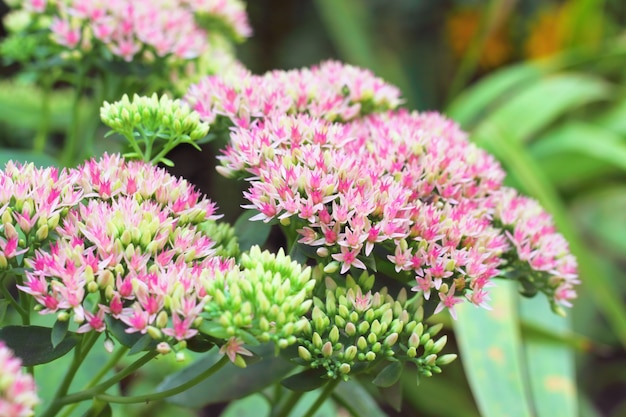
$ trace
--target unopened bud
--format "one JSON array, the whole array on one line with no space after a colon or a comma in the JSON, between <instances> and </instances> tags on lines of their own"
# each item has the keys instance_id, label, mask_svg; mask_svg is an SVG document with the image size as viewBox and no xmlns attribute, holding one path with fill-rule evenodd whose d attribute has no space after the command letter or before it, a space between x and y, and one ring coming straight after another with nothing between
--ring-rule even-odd
<instances>
[{"instance_id":1,"label":"unopened bud","mask_svg":"<svg viewBox=\"0 0 626 417\"><path fill-rule=\"evenodd\" d=\"M331 356L332 356L333 351L333 347L331 342L329 341L327 341L323 346L321 350L322 355L327 358Z\"/></svg>"}]
</instances>

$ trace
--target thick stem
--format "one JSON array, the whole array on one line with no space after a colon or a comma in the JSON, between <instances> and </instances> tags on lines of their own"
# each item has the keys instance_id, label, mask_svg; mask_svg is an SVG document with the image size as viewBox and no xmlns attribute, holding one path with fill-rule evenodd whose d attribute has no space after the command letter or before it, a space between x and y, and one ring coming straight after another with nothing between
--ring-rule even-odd
<instances>
[{"instance_id":1,"label":"thick stem","mask_svg":"<svg viewBox=\"0 0 626 417\"><path fill-rule=\"evenodd\" d=\"M21 304L17 301L15 299L7 288L4 284L6 277L1 277L2 281L3 281L0 285L0 291L9 302L12 307L17 311L21 318L23 324L28 326L30 319L29 312L25 310Z\"/></svg>"},{"instance_id":2,"label":"thick stem","mask_svg":"<svg viewBox=\"0 0 626 417\"><path fill-rule=\"evenodd\" d=\"M303 417L313 417L314 415L321 406L332 393L341 380L339 379L335 379L327 383L322 392L315 402L311 406Z\"/></svg>"},{"instance_id":3,"label":"thick stem","mask_svg":"<svg viewBox=\"0 0 626 417\"><path fill-rule=\"evenodd\" d=\"M287 399L280 407L277 413L272 415L272 417L285 417L289 416L295 405L300 399L305 392L299 391L292 391Z\"/></svg>"},{"instance_id":4,"label":"thick stem","mask_svg":"<svg viewBox=\"0 0 626 417\"><path fill-rule=\"evenodd\" d=\"M208 369L185 383L171 389L159 392L142 395L127 397L114 396L105 394L98 395L95 397L99 400L111 403L131 404L138 403L146 403L160 400L183 392L196 385L212 375L224 366L228 361L228 356L223 356L218 362Z\"/></svg>"},{"instance_id":5,"label":"thick stem","mask_svg":"<svg viewBox=\"0 0 626 417\"><path fill-rule=\"evenodd\" d=\"M38 153L42 153L44 152L50 125L50 112L51 114L50 98L52 87L52 82L48 77L44 82L41 112L41 118L33 144L33 150Z\"/></svg>"},{"instance_id":6,"label":"thick stem","mask_svg":"<svg viewBox=\"0 0 626 417\"><path fill-rule=\"evenodd\" d=\"M77 143L78 145L78 136L80 128L80 102L82 97L86 75L84 69L81 69L78 75L78 80L75 88L75 92L72 106L71 119L69 128L61 157L62 164L66 166L73 166L75 162Z\"/></svg>"}]
</instances>

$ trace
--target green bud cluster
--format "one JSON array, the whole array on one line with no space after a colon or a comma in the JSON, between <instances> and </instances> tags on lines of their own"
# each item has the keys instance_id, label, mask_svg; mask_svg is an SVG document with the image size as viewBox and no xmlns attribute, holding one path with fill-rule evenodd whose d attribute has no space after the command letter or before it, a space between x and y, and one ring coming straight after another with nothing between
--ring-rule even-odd
<instances>
[{"instance_id":1,"label":"green bud cluster","mask_svg":"<svg viewBox=\"0 0 626 417\"><path fill-rule=\"evenodd\" d=\"M237 236L236 236L234 227L224 222L218 222L211 220L202 222L198 226L198 230L206 236L210 237L215 243L215 255L225 258L238 258L240 251Z\"/></svg>"},{"instance_id":2,"label":"green bud cluster","mask_svg":"<svg viewBox=\"0 0 626 417\"><path fill-rule=\"evenodd\" d=\"M204 307L206 319L199 331L211 336L225 339L236 337L247 343L264 342L274 342L278 348L284 348L296 342L296 338L308 324L308 320L303 316L309 311L312 304L311 294L316 282L311 279L311 270L290 259L281 249L276 255L266 251L262 252L257 245L241 256L240 269L223 274L217 273L214 279L208 281L205 286L209 300Z\"/></svg>"},{"instance_id":3,"label":"green bud cluster","mask_svg":"<svg viewBox=\"0 0 626 417\"><path fill-rule=\"evenodd\" d=\"M446 336L435 338L442 325L430 326L423 322L424 314L422 305L423 299L419 295L407 300L406 290L402 289L395 299L388 293L386 288L372 294L373 276L363 272L357 283L352 276L347 275L345 287L339 286L330 277L326 278L326 287L325 300L315 297L310 323L306 328L304 334L298 338L298 351L299 357L296 361L305 366L325 369L328 377L348 379L348 373L365 372L378 368L381 362L401 361L415 364L422 375L430 376L441 371L440 366L451 362L457 355L438 355L446 344Z\"/></svg>"},{"instance_id":4,"label":"green bud cluster","mask_svg":"<svg viewBox=\"0 0 626 417\"><path fill-rule=\"evenodd\" d=\"M195 142L203 138L208 134L209 124L200 121L199 114L192 110L178 99L173 100L164 95L159 98L156 93L150 97L134 95L131 101L126 93L119 101L112 103L105 102L100 110L101 120L115 132L125 137L131 144L133 151L124 155L127 158L141 159L152 162L163 162L167 164L172 163L163 156L176 146L182 143L188 143L199 149ZM152 157L152 153L159 151L156 160Z\"/></svg>"}]
</instances>

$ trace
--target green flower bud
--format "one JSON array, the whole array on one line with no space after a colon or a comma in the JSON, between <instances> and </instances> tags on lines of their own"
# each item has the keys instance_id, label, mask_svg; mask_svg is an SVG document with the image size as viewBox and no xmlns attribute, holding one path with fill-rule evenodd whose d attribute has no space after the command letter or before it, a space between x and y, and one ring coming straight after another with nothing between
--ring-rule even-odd
<instances>
[{"instance_id":1,"label":"green flower bud","mask_svg":"<svg viewBox=\"0 0 626 417\"><path fill-rule=\"evenodd\" d=\"M434 366L437 358L437 355L435 354L430 354L424 358L424 363L429 366Z\"/></svg>"},{"instance_id":2,"label":"green flower bud","mask_svg":"<svg viewBox=\"0 0 626 417\"><path fill-rule=\"evenodd\" d=\"M43 225L37 229L36 234L36 238L40 241L42 241L48 237L49 230L47 224L45 224Z\"/></svg>"},{"instance_id":3,"label":"green flower bud","mask_svg":"<svg viewBox=\"0 0 626 417\"><path fill-rule=\"evenodd\" d=\"M321 349L323 344L321 337L318 332L314 332L312 338L312 342L314 347L318 349Z\"/></svg>"},{"instance_id":4,"label":"green flower bud","mask_svg":"<svg viewBox=\"0 0 626 417\"><path fill-rule=\"evenodd\" d=\"M430 352L435 353L439 353L445 346L447 342L447 336L445 335L440 338L434 344L430 350Z\"/></svg>"},{"instance_id":5,"label":"green flower bud","mask_svg":"<svg viewBox=\"0 0 626 417\"><path fill-rule=\"evenodd\" d=\"M357 330L355 325L351 322L348 322L345 326L345 331L348 336L353 336L355 335Z\"/></svg>"},{"instance_id":6,"label":"green flower bud","mask_svg":"<svg viewBox=\"0 0 626 417\"><path fill-rule=\"evenodd\" d=\"M148 326L147 328L147 332L153 339L158 340L162 339L163 337L163 335L161 331L157 328L153 326Z\"/></svg>"},{"instance_id":7,"label":"green flower bud","mask_svg":"<svg viewBox=\"0 0 626 417\"><path fill-rule=\"evenodd\" d=\"M368 321L364 321L358 324L358 330L360 334L364 334L368 331L370 327L370 323L366 322Z\"/></svg>"},{"instance_id":8,"label":"green flower bud","mask_svg":"<svg viewBox=\"0 0 626 417\"><path fill-rule=\"evenodd\" d=\"M329 341L327 341L323 346L321 350L322 355L327 358L331 356L332 356L333 350L332 343Z\"/></svg>"},{"instance_id":9,"label":"green flower bud","mask_svg":"<svg viewBox=\"0 0 626 417\"><path fill-rule=\"evenodd\" d=\"M436 361L436 365L442 366L447 365L453 361L457 358L457 354L444 354L446 355L439 356Z\"/></svg>"},{"instance_id":10,"label":"green flower bud","mask_svg":"<svg viewBox=\"0 0 626 417\"><path fill-rule=\"evenodd\" d=\"M366 340L363 336L360 336L357 341L357 346L360 351L364 351L368 348L368 344Z\"/></svg>"},{"instance_id":11,"label":"green flower bud","mask_svg":"<svg viewBox=\"0 0 626 417\"><path fill-rule=\"evenodd\" d=\"M156 324L158 328L163 328L167 326L169 318L167 312L162 310L157 316L156 320Z\"/></svg>"},{"instance_id":12,"label":"green flower bud","mask_svg":"<svg viewBox=\"0 0 626 417\"><path fill-rule=\"evenodd\" d=\"M378 335L374 333L369 333L367 337L367 340L369 344L373 344L377 342L378 338Z\"/></svg>"},{"instance_id":13,"label":"green flower bud","mask_svg":"<svg viewBox=\"0 0 626 417\"><path fill-rule=\"evenodd\" d=\"M434 336L439 333L439 331L443 328L443 324L442 323L438 323L438 324L432 326L426 331L432 336L430 337Z\"/></svg>"},{"instance_id":14,"label":"green flower bud","mask_svg":"<svg viewBox=\"0 0 626 417\"><path fill-rule=\"evenodd\" d=\"M312 357L311 353L303 346L299 346L298 349L298 354L300 358L306 361L311 361Z\"/></svg>"},{"instance_id":15,"label":"green flower bud","mask_svg":"<svg viewBox=\"0 0 626 417\"><path fill-rule=\"evenodd\" d=\"M356 346L349 346L349 347L345 349L343 357L344 360L348 361L352 361L355 357L358 351Z\"/></svg>"},{"instance_id":16,"label":"green flower bud","mask_svg":"<svg viewBox=\"0 0 626 417\"><path fill-rule=\"evenodd\" d=\"M370 362L374 361L376 358L376 354L374 352L370 351L365 354L365 359Z\"/></svg>"},{"instance_id":17,"label":"green flower bud","mask_svg":"<svg viewBox=\"0 0 626 417\"><path fill-rule=\"evenodd\" d=\"M329 339L333 344L338 342L339 338L339 331L337 327L335 326L333 326L330 332L328 337Z\"/></svg>"},{"instance_id":18,"label":"green flower bud","mask_svg":"<svg viewBox=\"0 0 626 417\"><path fill-rule=\"evenodd\" d=\"M350 364L344 363L339 366L339 372L344 375L346 375L350 372L351 368Z\"/></svg>"},{"instance_id":19,"label":"green flower bud","mask_svg":"<svg viewBox=\"0 0 626 417\"><path fill-rule=\"evenodd\" d=\"M92 281L87 284L87 291L90 293L94 293L98 291L99 290L99 286L98 285L95 281Z\"/></svg>"},{"instance_id":20,"label":"green flower bud","mask_svg":"<svg viewBox=\"0 0 626 417\"><path fill-rule=\"evenodd\" d=\"M393 333L391 334L385 338L384 342L383 342L385 346L390 347L394 345L397 341L399 336L398 333Z\"/></svg>"},{"instance_id":21,"label":"green flower bud","mask_svg":"<svg viewBox=\"0 0 626 417\"><path fill-rule=\"evenodd\" d=\"M339 262L335 261L333 261L324 266L323 271L328 274L331 274L335 272L339 269Z\"/></svg>"}]
</instances>

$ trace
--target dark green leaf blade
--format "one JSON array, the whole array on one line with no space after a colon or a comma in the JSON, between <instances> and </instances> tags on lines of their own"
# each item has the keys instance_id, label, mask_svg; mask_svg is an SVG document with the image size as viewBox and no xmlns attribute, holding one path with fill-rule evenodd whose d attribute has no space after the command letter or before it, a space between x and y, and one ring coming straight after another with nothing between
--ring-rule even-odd
<instances>
[{"instance_id":1,"label":"dark green leaf blade","mask_svg":"<svg viewBox=\"0 0 626 417\"><path fill-rule=\"evenodd\" d=\"M46 363L61 357L67 353L76 345L79 337L75 334L71 333L61 342L55 347L52 346L52 328L37 326L6 326L0 330L0 340L3 340L8 347L13 350L15 354L22 359L23 366L32 366Z\"/></svg>"},{"instance_id":2,"label":"dark green leaf blade","mask_svg":"<svg viewBox=\"0 0 626 417\"><path fill-rule=\"evenodd\" d=\"M321 368L314 369L312 368L290 376L281 381L281 384L292 391L305 392L314 390L322 386L328 382L329 379L323 378L327 373Z\"/></svg>"},{"instance_id":3,"label":"dark green leaf blade","mask_svg":"<svg viewBox=\"0 0 626 417\"><path fill-rule=\"evenodd\" d=\"M271 225L262 221L250 221L250 219L258 213L252 210L246 210L237 220L234 225L235 233L238 238L239 245L241 252L249 250L252 246L257 245L262 246L266 241L269 236L271 229Z\"/></svg>"}]
</instances>

